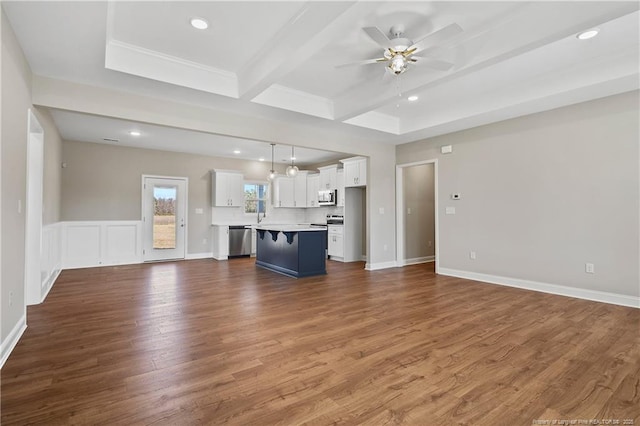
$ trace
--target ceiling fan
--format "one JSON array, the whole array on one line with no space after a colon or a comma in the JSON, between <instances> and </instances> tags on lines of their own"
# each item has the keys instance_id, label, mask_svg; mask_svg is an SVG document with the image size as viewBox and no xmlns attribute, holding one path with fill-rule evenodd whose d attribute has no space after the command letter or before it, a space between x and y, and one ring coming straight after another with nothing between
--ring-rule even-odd
<instances>
[{"instance_id":1,"label":"ceiling fan","mask_svg":"<svg viewBox=\"0 0 640 426\"><path fill-rule=\"evenodd\" d=\"M362 65L378 63L385 63L387 71L392 74L397 75L404 73L407 69L409 64L420 62L436 70L446 71L453 67L452 63L432 58L428 58L414 55L417 53L436 46L447 39L463 31L459 25L454 23L444 27L419 39L415 42L405 37L404 33L405 29L403 25L394 25L389 32L391 39L386 35L377 27L367 27L363 28L369 37L384 49L383 56L379 58L370 59L336 66L338 68L356 65Z\"/></svg>"}]
</instances>

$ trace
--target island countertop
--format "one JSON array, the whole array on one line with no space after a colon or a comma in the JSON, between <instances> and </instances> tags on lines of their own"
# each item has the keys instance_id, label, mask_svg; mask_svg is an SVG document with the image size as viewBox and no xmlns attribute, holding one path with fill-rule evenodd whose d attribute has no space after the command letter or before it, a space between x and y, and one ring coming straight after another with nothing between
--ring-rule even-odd
<instances>
[{"instance_id":1,"label":"island countertop","mask_svg":"<svg viewBox=\"0 0 640 426\"><path fill-rule=\"evenodd\" d=\"M297 232L320 231L326 231L327 228L322 226L313 226L306 224L262 224L257 226L253 225L249 226L250 228L254 228L257 230L269 231L286 232Z\"/></svg>"}]
</instances>

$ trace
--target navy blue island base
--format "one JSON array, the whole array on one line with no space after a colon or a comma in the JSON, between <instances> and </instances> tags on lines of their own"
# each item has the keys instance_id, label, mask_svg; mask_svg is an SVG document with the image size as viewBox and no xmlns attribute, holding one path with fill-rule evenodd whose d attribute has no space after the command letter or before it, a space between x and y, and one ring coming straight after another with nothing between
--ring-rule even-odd
<instances>
[{"instance_id":1,"label":"navy blue island base","mask_svg":"<svg viewBox=\"0 0 640 426\"><path fill-rule=\"evenodd\" d=\"M326 228L311 228L307 226L294 225L257 226L256 265L272 271L296 278L326 274Z\"/></svg>"}]
</instances>

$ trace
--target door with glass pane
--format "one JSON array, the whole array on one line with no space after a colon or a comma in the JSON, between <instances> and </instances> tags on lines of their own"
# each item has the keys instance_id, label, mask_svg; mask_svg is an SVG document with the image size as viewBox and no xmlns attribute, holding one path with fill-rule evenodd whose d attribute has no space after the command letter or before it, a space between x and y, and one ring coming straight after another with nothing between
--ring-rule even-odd
<instances>
[{"instance_id":1,"label":"door with glass pane","mask_svg":"<svg viewBox=\"0 0 640 426\"><path fill-rule=\"evenodd\" d=\"M142 214L143 226L143 261L154 261L178 259L185 259L185 238L187 226L186 220L187 204L187 178L172 178L143 176L143 210Z\"/></svg>"}]
</instances>

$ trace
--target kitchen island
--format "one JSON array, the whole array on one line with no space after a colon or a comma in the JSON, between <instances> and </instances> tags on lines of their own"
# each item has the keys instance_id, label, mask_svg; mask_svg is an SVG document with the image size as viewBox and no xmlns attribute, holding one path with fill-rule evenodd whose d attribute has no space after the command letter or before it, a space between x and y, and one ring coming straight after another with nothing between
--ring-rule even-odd
<instances>
[{"instance_id":1,"label":"kitchen island","mask_svg":"<svg viewBox=\"0 0 640 426\"><path fill-rule=\"evenodd\" d=\"M256 265L295 278L326 274L326 227L317 227L306 225L258 225L256 229L257 244L256 249Z\"/></svg>"}]
</instances>

